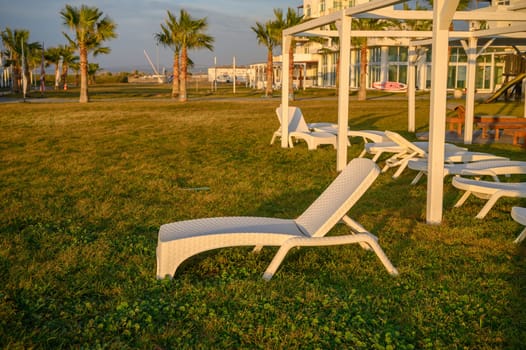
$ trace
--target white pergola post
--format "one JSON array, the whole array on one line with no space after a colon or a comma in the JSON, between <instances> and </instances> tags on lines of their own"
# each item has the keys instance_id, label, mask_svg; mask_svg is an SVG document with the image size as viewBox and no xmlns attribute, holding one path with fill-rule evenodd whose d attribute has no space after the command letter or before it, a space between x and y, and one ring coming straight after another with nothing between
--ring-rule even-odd
<instances>
[{"instance_id":1,"label":"white pergola post","mask_svg":"<svg viewBox=\"0 0 526 350\"><path fill-rule=\"evenodd\" d=\"M430 127L429 136L429 153L428 172L427 195L426 218L427 223L432 224L441 224L443 207L443 181L444 161L445 127L447 88L448 46L449 27L458 4L460 0L437 0L434 2L433 17L432 58L432 73L431 96L429 123Z\"/></svg>"},{"instance_id":2,"label":"white pergola post","mask_svg":"<svg viewBox=\"0 0 526 350\"><path fill-rule=\"evenodd\" d=\"M476 63L478 56L483 52L493 43L494 39L489 40L477 53L478 37L469 37L467 45L465 40L462 40L461 43L467 55L467 77L466 75L467 82L466 91L467 89L465 110L464 143L467 144L471 144L473 135L474 107L475 93Z\"/></svg>"},{"instance_id":3,"label":"white pergola post","mask_svg":"<svg viewBox=\"0 0 526 350\"><path fill-rule=\"evenodd\" d=\"M408 98L408 132L415 132L415 121L416 117L415 115L416 105L415 101L416 79L416 65L417 57L416 48L413 46L409 46L408 73L408 84L407 88Z\"/></svg>"},{"instance_id":4,"label":"white pergola post","mask_svg":"<svg viewBox=\"0 0 526 350\"><path fill-rule=\"evenodd\" d=\"M351 23L352 19L350 16L346 16L344 11L342 11L341 20L341 25L339 26L340 44L340 63L338 99L338 129L337 152L337 171L342 171L347 164L347 133L348 123L349 101L349 87L350 83L349 76L350 63L351 41Z\"/></svg>"},{"instance_id":5,"label":"white pergola post","mask_svg":"<svg viewBox=\"0 0 526 350\"><path fill-rule=\"evenodd\" d=\"M476 64L477 56L477 38L469 38L468 46L467 51L467 59L468 63L466 80L467 78L466 95L465 115L464 128L464 144L472 144L473 132L474 111L475 89Z\"/></svg>"},{"instance_id":6,"label":"white pergola post","mask_svg":"<svg viewBox=\"0 0 526 350\"><path fill-rule=\"evenodd\" d=\"M288 71L289 63L289 57L288 53L292 40L292 36L284 34L282 40L282 77L281 81L282 86L281 105L281 144L282 148L288 148L288 136L289 114L288 116L289 108L289 98L288 93L290 84Z\"/></svg>"}]
</instances>

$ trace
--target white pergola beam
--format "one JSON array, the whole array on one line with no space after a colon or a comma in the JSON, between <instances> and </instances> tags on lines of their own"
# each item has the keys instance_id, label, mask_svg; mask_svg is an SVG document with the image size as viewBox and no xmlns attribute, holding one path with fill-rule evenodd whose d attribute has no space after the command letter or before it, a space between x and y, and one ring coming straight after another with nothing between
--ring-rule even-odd
<instances>
[{"instance_id":1,"label":"white pergola beam","mask_svg":"<svg viewBox=\"0 0 526 350\"><path fill-rule=\"evenodd\" d=\"M508 9L511 10L519 10L526 9L526 1L520 1L516 3L509 6Z\"/></svg>"},{"instance_id":2,"label":"white pergola beam","mask_svg":"<svg viewBox=\"0 0 526 350\"><path fill-rule=\"evenodd\" d=\"M397 4L406 2L408 0L379 0L375 1L369 1L369 2L354 6L355 7L350 7L344 10L347 16L355 16L359 15L363 13L368 13L372 12L376 10L383 9L389 11L392 6Z\"/></svg>"},{"instance_id":3,"label":"white pergola beam","mask_svg":"<svg viewBox=\"0 0 526 350\"><path fill-rule=\"evenodd\" d=\"M524 33L526 30L526 24L524 25L518 25L506 27L501 27L487 30L471 31L461 31L449 32L449 41L473 38L494 37L506 38L513 39L523 39L526 37ZM432 44L432 39L423 39L419 40L414 40L410 42L410 45L419 46L428 46Z\"/></svg>"},{"instance_id":4,"label":"white pergola beam","mask_svg":"<svg viewBox=\"0 0 526 350\"><path fill-rule=\"evenodd\" d=\"M329 15L321 17L316 18L287 29L283 30L283 36L295 35L300 33L310 31L308 30L316 29L328 24L333 23L341 17L341 13L336 12Z\"/></svg>"},{"instance_id":5,"label":"white pergola beam","mask_svg":"<svg viewBox=\"0 0 526 350\"><path fill-rule=\"evenodd\" d=\"M432 31L413 31L395 30L383 31L385 30L377 31L353 30L352 35L354 37L387 37L413 38L432 37ZM315 29L301 34L301 35L305 34L311 36L338 37L339 33L335 30L325 30Z\"/></svg>"},{"instance_id":6,"label":"white pergola beam","mask_svg":"<svg viewBox=\"0 0 526 350\"><path fill-rule=\"evenodd\" d=\"M283 31L283 35L294 35L314 29L333 23L342 17L342 12L334 12L334 13L313 19L290 28L288 28ZM368 12L407 1L408 0L375 0L377 1L372 1L342 10L346 16L353 16L361 13Z\"/></svg>"},{"instance_id":7,"label":"white pergola beam","mask_svg":"<svg viewBox=\"0 0 526 350\"><path fill-rule=\"evenodd\" d=\"M459 21L470 21L474 20L483 21L525 21L525 16L524 12L510 11L503 11L495 12L495 10L488 8L490 10L483 9L468 11L458 11L453 14L452 20ZM401 20L433 20L433 11L421 10L403 10L383 9L379 9L363 15L357 15L354 17L363 18L391 18Z\"/></svg>"},{"instance_id":8,"label":"white pergola beam","mask_svg":"<svg viewBox=\"0 0 526 350\"><path fill-rule=\"evenodd\" d=\"M493 28L482 30L474 31L470 32L472 37L478 38L498 35L505 34L510 34L517 33L526 32L526 23L522 24L516 24L512 26L500 27ZM523 15L526 22L526 12Z\"/></svg>"}]
</instances>

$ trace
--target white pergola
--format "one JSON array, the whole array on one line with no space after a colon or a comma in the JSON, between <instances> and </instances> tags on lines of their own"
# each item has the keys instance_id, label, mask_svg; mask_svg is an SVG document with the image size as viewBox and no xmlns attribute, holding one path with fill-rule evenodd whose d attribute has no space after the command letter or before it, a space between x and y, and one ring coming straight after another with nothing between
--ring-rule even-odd
<instances>
[{"instance_id":1,"label":"white pergola","mask_svg":"<svg viewBox=\"0 0 526 350\"><path fill-rule=\"evenodd\" d=\"M450 32L450 25L453 20L466 20L524 22L526 18L524 12L504 11L455 11L460 0L435 0L433 11L414 11L394 10L393 6L408 0L374 0L367 3L346 9L326 16L320 17L287 29L283 33L283 52L288 52L294 35L307 35L340 36L340 63L338 99L338 135L346 135L348 123L349 101L349 77L351 42L351 36L419 38L419 41L413 41L410 47L410 57L408 75L408 131L415 131L415 72L416 46L432 44L431 101L429 119L429 158L426 217L429 224L438 224L442 221L443 199L443 175L447 86L447 69L442 68L448 66L448 47L450 38L465 39L469 59L466 116L466 130L464 135L472 135L472 128L475 84L474 84L477 38L510 35L510 33L520 33L524 39L526 30L526 25L522 24L476 31ZM351 31L351 22L353 17L359 18L375 17L405 20L433 20L433 31ZM282 125L288 125L288 92L290 84L287 73L282 76ZM337 147L337 170L341 171L347 164L347 140L343 137L339 137ZM319 28L335 22L338 28L337 33L319 30ZM288 147L288 128L282 128L281 146ZM519 10L526 8L526 0L510 9ZM287 67L289 63L289 55L283 55L283 66ZM471 136L466 141L471 142Z\"/></svg>"}]
</instances>

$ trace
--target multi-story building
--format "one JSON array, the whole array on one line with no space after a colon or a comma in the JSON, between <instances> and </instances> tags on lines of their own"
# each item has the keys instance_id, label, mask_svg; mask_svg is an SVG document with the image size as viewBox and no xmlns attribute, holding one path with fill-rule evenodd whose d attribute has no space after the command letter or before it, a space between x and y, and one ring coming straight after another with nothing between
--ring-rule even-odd
<instances>
[{"instance_id":1,"label":"multi-story building","mask_svg":"<svg viewBox=\"0 0 526 350\"><path fill-rule=\"evenodd\" d=\"M319 41L315 41L300 38L296 44L294 59L295 64L294 83L296 87L306 86L331 87L336 85L336 75L339 51L338 40L329 38ZM371 87L374 81L391 81L407 83L408 49L411 38L368 38L368 64L367 87ZM506 54L515 53L515 48L500 46L491 46L478 56L477 63L476 90L481 91L494 91L500 86L504 79L504 63ZM303 5L299 7L306 19L319 17L346 8L369 2L368 0L304 0ZM448 89L462 89L466 86L467 56L463 47L459 43L450 47L450 60L448 70ZM424 50L417 62L417 88L424 90L430 88L431 64L431 50ZM351 54L351 63L350 80L351 88L357 88L359 84L360 56L358 47L353 47ZM490 6L504 7L513 5L524 0L501 0L483 1L479 0L470 2L471 9ZM472 22L470 26L479 26L484 25L491 28L491 23ZM280 62L282 57L276 57L275 61ZM428 2L421 0L421 4Z\"/></svg>"}]
</instances>

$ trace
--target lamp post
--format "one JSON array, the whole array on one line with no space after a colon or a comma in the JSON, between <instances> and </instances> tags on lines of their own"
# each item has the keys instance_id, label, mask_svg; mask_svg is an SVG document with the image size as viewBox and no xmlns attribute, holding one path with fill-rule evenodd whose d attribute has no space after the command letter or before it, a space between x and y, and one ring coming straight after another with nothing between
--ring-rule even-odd
<instances>
[{"instance_id":1,"label":"lamp post","mask_svg":"<svg viewBox=\"0 0 526 350\"><path fill-rule=\"evenodd\" d=\"M214 87L214 91L217 92L217 58L218 57L214 56L214 83L213 81Z\"/></svg>"},{"instance_id":2,"label":"lamp post","mask_svg":"<svg viewBox=\"0 0 526 350\"><path fill-rule=\"evenodd\" d=\"M233 94L236 94L236 58L237 57L233 56Z\"/></svg>"}]
</instances>

